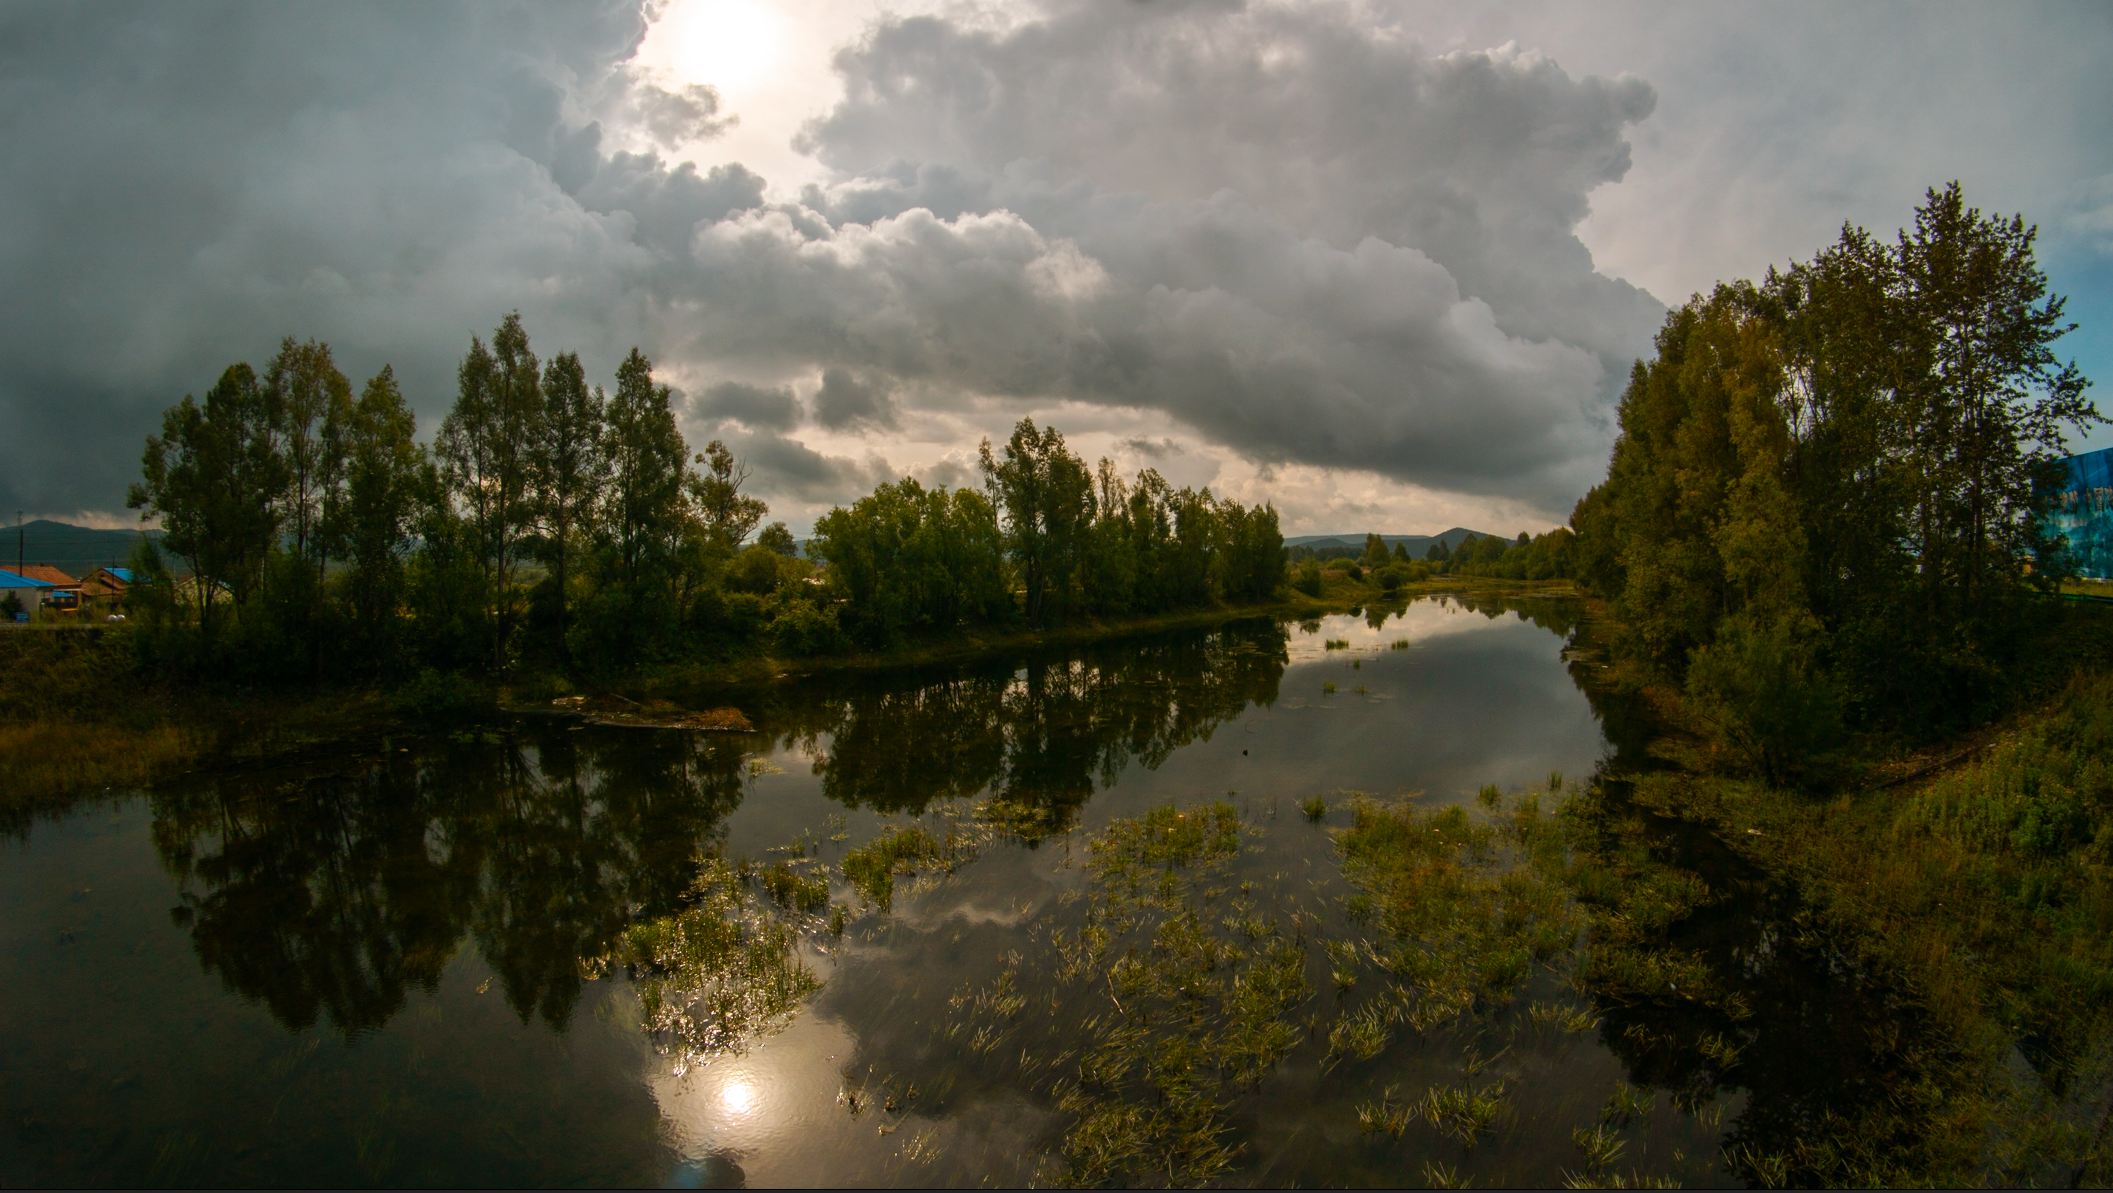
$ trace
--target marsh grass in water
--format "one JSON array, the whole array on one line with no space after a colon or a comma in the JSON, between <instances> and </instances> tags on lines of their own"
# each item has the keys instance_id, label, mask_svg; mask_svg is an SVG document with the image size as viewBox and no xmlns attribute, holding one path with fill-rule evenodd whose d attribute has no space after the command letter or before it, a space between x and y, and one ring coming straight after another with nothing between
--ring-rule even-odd
<instances>
[{"instance_id":1,"label":"marsh grass in water","mask_svg":"<svg viewBox=\"0 0 2113 1193\"><path fill-rule=\"evenodd\" d=\"M1521 810L1504 830L1472 821L1464 808L1454 805L1427 814L1408 804L1386 805L1365 798L1354 803L1352 826L1336 833L1345 876L1362 899L1353 909L1367 915L1379 934L1364 947L1388 976L1401 1021L1420 1031L1511 1001L1533 965L1569 951L1582 924L1559 878L1564 857L1561 841L1535 808Z\"/></svg>"},{"instance_id":2,"label":"marsh grass in water","mask_svg":"<svg viewBox=\"0 0 2113 1193\"><path fill-rule=\"evenodd\" d=\"M678 913L637 923L621 933L608 953L582 964L588 976L597 977L619 967L629 973L638 997L643 1025L661 1053L672 1058L677 1075L712 1057L741 1051L752 1039L783 1026L800 1004L821 986L820 980L799 958L796 943L809 917L786 918L766 908L736 867L721 858L707 858L689 892L690 906Z\"/></svg>"},{"instance_id":3,"label":"marsh grass in water","mask_svg":"<svg viewBox=\"0 0 2113 1193\"><path fill-rule=\"evenodd\" d=\"M1398 1137L1414 1129L1472 1149L1506 1116L1518 1071L1511 1042L1590 1030L1597 1017L1564 1003L1528 1014L1513 1004L1536 972L1565 975L1584 919L1561 882L1567 857L1557 825L1533 799L1478 824L1460 807L1428 811L1350 792L1353 824L1332 833L1350 893L1317 905L1283 874L1237 880L1231 869L1257 833L1229 803L1158 808L1114 823L1085 842L1090 887L1069 898L1067 914L1029 935L1037 947L1004 953L996 977L957 990L938 1035L939 1059L984 1086L1026 1087L1061 1112L1066 1123L1040 1176L1053 1183L1194 1185L1228 1178L1245 1153L1233 1126L1247 1097L1284 1064L1312 1064L1335 1089L1356 1089L1396 1047L1467 1042L1457 1080L1404 1100L1391 1088L1374 1101L1347 1104L1362 1132ZM1307 978L1314 960L1325 966L1335 997L1318 1000ZM1346 936L1330 930L1346 913L1353 927ZM1309 816L1326 806L1316 797L1301 803Z\"/></svg>"},{"instance_id":4,"label":"marsh grass in water","mask_svg":"<svg viewBox=\"0 0 2113 1193\"><path fill-rule=\"evenodd\" d=\"M919 823L889 830L868 843L845 851L840 867L846 880L873 905L885 910L892 906L896 876L929 873L948 874L974 854L974 842L951 823L942 835Z\"/></svg>"},{"instance_id":5,"label":"marsh grass in water","mask_svg":"<svg viewBox=\"0 0 2113 1193\"><path fill-rule=\"evenodd\" d=\"M1145 1183L1191 1186L1222 1176L1241 1154L1227 1116L1235 1097L1256 1087L1303 1037L1293 1014L1309 997L1306 938L1286 909L1259 903L1252 883L1234 884L1226 874L1250 833L1230 803L1167 808L1112 823L1085 843L1091 887L1074 901L1076 928L1054 927L1040 940L1030 984L1021 974L1030 959L1014 951L994 981L956 993L940 1040L964 1065L993 1068L1049 1098L1068 1120L1046 1178L1068 1184Z\"/></svg>"}]
</instances>

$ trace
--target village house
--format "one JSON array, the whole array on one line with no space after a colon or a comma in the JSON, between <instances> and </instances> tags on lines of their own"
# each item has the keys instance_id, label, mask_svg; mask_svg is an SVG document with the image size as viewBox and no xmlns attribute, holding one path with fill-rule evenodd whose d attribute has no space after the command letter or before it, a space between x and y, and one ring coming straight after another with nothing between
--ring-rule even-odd
<instances>
[{"instance_id":1,"label":"village house","mask_svg":"<svg viewBox=\"0 0 2113 1193\"><path fill-rule=\"evenodd\" d=\"M82 594L80 581L53 566L41 564L30 564L20 568L19 574L28 579L42 581L51 586L45 598L45 605L56 610L71 610L79 608Z\"/></svg>"},{"instance_id":2,"label":"village house","mask_svg":"<svg viewBox=\"0 0 2113 1193\"><path fill-rule=\"evenodd\" d=\"M80 583L79 591L83 600L121 599L129 588L137 582L131 568L101 567Z\"/></svg>"},{"instance_id":3,"label":"village house","mask_svg":"<svg viewBox=\"0 0 2113 1193\"><path fill-rule=\"evenodd\" d=\"M45 605L54 589L54 585L47 581L23 576L11 571L0 571L0 603L12 596L23 612L33 614Z\"/></svg>"}]
</instances>

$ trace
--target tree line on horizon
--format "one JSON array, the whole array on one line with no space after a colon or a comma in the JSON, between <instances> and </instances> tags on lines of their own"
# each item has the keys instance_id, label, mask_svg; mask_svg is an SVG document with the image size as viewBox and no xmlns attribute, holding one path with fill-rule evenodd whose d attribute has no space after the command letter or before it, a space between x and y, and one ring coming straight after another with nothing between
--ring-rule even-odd
<instances>
[{"instance_id":1,"label":"tree line on horizon","mask_svg":"<svg viewBox=\"0 0 2113 1193\"><path fill-rule=\"evenodd\" d=\"M1847 225L1833 245L1760 281L1725 282L1670 313L1656 339L1656 359L1637 363L1619 409L1620 432L1605 480L1580 501L1572 517L1580 582L1614 603L1625 651L1679 682L1722 740L1773 779L1793 777L1856 728L1938 734L1990 713L2014 690L2013 676L2033 663L2057 585L2074 570L2048 519L2063 483L2064 430L2104 421L2084 394L2090 382L2052 348L2072 327L2033 255L2036 229L1968 207L1956 182L1928 196L1891 243Z\"/></svg>"},{"instance_id":2,"label":"tree line on horizon","mask_svg":"<svg viewBox=\"0 0 2113 1193\"><path fill-rule=\"evenodd\" d=\"M355 393L325 343L287 339L262 371L231 364L201 401L186 395L149 439L127 504L162 520L161 546L143 542L139 567L167 578L162 549L182 558L195 583L141 585L136 635L145 664L175 673L235 678L386 677L422 670L495 674L520 666L607 673L655 662L707 661L749 654L816 655L971 627L1055 626L1079 617L1125 617L1273 598L1285 575L1276 511L1172 486L1150 468L1126 480L1105 460L1090 470L1056 431L1023 419L1000 450L982 444L983 490L928 488L907 477L820 518L803 558L791 534L745 486L750 472L720 440L693 454L676 423L672 392L635 347L618 368L614 392L590 384L574 352L538 361L516 312L460 360L456 399L428 447L388 365Z\"/></svg>"}]
</instances>

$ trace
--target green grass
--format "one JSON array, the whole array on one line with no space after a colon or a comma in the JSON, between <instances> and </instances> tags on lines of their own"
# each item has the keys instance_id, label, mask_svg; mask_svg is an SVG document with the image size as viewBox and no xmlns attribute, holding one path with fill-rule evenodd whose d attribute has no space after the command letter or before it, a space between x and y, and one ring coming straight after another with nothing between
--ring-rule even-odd
<instances>
[{"instance_id":1,"label":"green grass","mask_svg":"<svg viewBox=\"0 0 2113 1193\"><path fill-rule=\"evenodd\" d=\"M740 1053L759 1036L779 1028L822 983L799 959L796 948L799 927L759 907L736 868L720 858L707 859L689 892L690 906L676 914L636 923L623 932L606 955L584 964L593 975L621 967L629 972L638 995L642 1025L660 1052L675 1058L677 1074L717 1056Z\"/></svg>"},{"instance_id":2,"label":"green grass","mask_svg":"<svg viewBox=\"0 0 2113 1193\"><path fill-rule=\"evenodd\" d=\"M966 857L966 842L950 829L944 839L921 825L911 825L887 832L867 843L846 851L840 866L845 879L871 903L883 909L891 908L895 876L929 872L951 873Z\"/></svg>"}]
</instances>

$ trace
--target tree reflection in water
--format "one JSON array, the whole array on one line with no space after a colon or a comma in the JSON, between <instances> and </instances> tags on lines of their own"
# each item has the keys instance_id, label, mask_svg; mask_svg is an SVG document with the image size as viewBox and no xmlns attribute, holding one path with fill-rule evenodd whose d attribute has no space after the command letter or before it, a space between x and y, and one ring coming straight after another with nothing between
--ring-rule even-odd
<instances>
[{"instance_id":1,"label":"tree reflection in water","mask_svg":"<svg viewBox=\"0 0 2113 1193\"><path fill-rule=\"evenodd\" d=\"M1026 665L984 667L911 688L875 683L832 701L804 732L810 744L830 739L814 765L831 800L884 812L921 813L931 802L988 793L997 815L1029 842L1066 830L1097 787L1111 786L1132 759L1156 769L1177 749L1202 739L1250 706L1274 704L1286 661L1284 630L1274 622L1256 621L1207 632L1106 643Z\"/></svg>"},{"instance_id":2,"label":"tree reflection in water","mask_svg":"<svg viewBox=\"0 0 2113 1193\"><path fill-rule=\"evenodd\" d=\"M915 814L935 802L987 792L1004 824L1031 842L1069 827L1083 803L1134 759L1153 767L1252 704L1273 702L1285 663L1283 630L1261 620L1209 632L1168 635L930 673L786 686L750 695L761 735L736 737L674 730L576 730L569 719L526 716L406 742L331 751L326 758L196 777L154 793L156 847L184 894L176 918L187 921L199 962L236 993L265 1004L284 1025L301 1030L324 1018L347 1036L380 1026L404 1007L409 988L432 992L466 936L473 937L516 1013L564 1029L581 995L582 959L602 956L627 926L682 911L701 856L718 852L725 818L741 803L748 753L775 745L809 752L827 797L849 806Z\"/></svg>"},{"instance_id":3,"label":"tree reflection in water","mask_svg":"<svg viewBox=\"0 0 2113 1193\"><path fill-rule=\"evenodd\" d=\"M580 997L579 957L596 953L634 916L671 913L694 873L691 859L714 843L721 821L740 802L740 750L701 735L680 733L571 734L560 720L526 719L505 729L463 733L415 753L399 745L333 758L328 768L281 768L209 777L154 794L158 851L184 891L178 918L187 918L199 961L234 991L264 1003L288 1028L306 1028L322 1016L348 1035L383 1024L404 1006L407 987L431 992L466 934L473 934L517 1014L563 1029Z\"/></svg>"}]
</instances>

